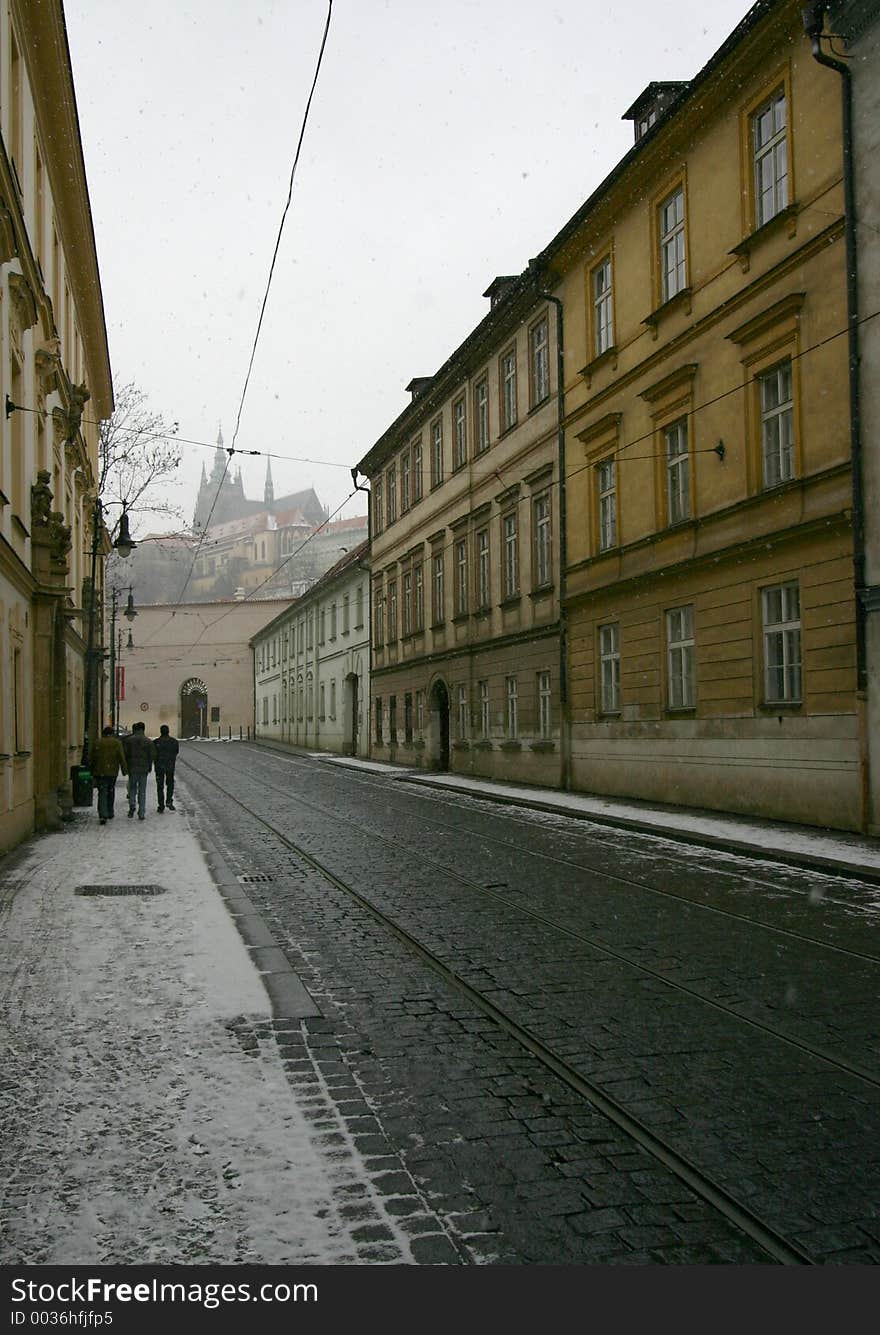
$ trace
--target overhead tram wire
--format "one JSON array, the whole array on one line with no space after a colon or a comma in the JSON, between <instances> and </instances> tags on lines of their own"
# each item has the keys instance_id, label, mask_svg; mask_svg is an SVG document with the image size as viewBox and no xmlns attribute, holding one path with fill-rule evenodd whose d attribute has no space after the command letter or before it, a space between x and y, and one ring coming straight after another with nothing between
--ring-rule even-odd
<instances>
[{"instance_id":1,"label":"overhead tram wire","mask_svg":"<svg viewBox=\"0 0 880 1335\"><path fill-rule=\"evenodd\" d=\"M302 120L298 141L290 173L288 194L282 213L245 379L239 403L231 445L226 449L227 459L214 501L205 523L186 579L175 606L175 612L180 605L190 581L230 462L236 452L235 443L239 431L244 403L250 381L280 246L283 231L292 200L294 179L302 148L305 132L326 46L331 21L333 0L328 0L328 8L321 42L314 73Z\"/></svg>"}]
</instances>

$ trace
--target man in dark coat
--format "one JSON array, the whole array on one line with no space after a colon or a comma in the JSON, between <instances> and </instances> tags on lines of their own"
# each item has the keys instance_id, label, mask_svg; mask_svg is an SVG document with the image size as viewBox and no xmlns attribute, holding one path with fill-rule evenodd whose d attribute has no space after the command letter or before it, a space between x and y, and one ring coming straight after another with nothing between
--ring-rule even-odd
<instances>
[{"instance_id":1,"label":"man in dark coat","mask_svg":"<svg viewBox=\"0 0 880 1335\"><path fill-rule=\"evenodd\" d=\"M99 821L101 825L106 824L107 819L114 819L115 788L117 775L121 768L122 774L127 774L127 764L122 744L110 725L103 727L101 738L95 741L90 750L90 766L92 774L97 783L98 809Z\"/></svg>"},{"instance_id":2,"label":"man in dark coat","mask_svg":"<svg viewBox=\"0 0 880 1335\"><path fill-rule=\"evenodd\" d=\"M160 728L160 736L153 741L156 753L155 771L158 805L158 810L161 814L167 808L171 811L175 810L173 800L175 763L180 746L176 738L170 735L169 726L163 724Z\"/></svg>"},{"instance_id":3,"label":"man in dark coat","mask_svg":"<svg viewBox=\"0 0 880 1335\"><path fill-rule=\"evenodd\" d=\"M151 739L146 736L144 722L136 722L132 732L124 738L123 744L128 770L128 818L134 817L136 804L139 820L145 820L147 779L156 758L155 747Z\"/></svg>"}]
</instances>

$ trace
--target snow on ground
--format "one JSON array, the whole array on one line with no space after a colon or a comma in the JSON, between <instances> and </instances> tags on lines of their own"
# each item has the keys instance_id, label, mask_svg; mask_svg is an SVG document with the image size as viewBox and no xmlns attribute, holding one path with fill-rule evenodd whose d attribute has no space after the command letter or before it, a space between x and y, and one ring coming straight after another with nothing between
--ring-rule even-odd
<instances>
[{"instance_id":1,"label":"snow on ground","mask_svg":"<svg viewBox=\"0 0 880 1335\"><path fill-rule=\"evenodd\" d=\"M149 815L145 822L128 821L119 790L116 819L100 829L94 811L79 815L65 830L33 841L12 868L0 867L0 1041L6 1054L0 1079L0 1262L37 1264L138 1263L359 1263L357 1244L341 1204L374 1198L370 1180L325 1089L312 1085L309 1097L291 1087L275 1039L265 1036L270 1007L262 983L214 885L185 816ZM76 884L160 884L167 892L149 897L75 895ZM412 1264L408 1240L398 1231L392 1259ZM253 1042L254 1023L264 1024L263 1040ZM239 1041L244 1026L251 1044Z\"/></svg>"}]
</instances>

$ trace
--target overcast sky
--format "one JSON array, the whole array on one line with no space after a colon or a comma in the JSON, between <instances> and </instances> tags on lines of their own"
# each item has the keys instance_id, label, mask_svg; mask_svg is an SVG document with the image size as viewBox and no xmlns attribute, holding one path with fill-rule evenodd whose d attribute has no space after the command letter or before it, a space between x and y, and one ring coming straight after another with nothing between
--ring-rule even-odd
<instances>
[{"instance_id":1,"label":"overcast sky","mask_svg":"<svg viewBox=\"0 0 880 1335\"><path fill-rule=\"evenodd\" d=\"M691 78L750 9L745 0L680 0L673 9L650 0L617 5L591 0L551 0L541 7L521 0L337 0L237 438L238 448L271 451L276 495L310 485L333 511L351 491L350 470L407 404L409 379L434 373L489 309L482 294L494 276L521 272L632 145L632 124L619 118L649 81ZM327 13L327 0L66 0L65 7L115 385L136 381L154 410L180 423L181 436L214 445L219 424L231 444L303 115ZM202 462L211 468L212 450L187 444L174 498L191 518ZM239 457L248 496L262 496L266 459ZM337 517L366 511L360 494Z\"/></svg>"}]
</instances>

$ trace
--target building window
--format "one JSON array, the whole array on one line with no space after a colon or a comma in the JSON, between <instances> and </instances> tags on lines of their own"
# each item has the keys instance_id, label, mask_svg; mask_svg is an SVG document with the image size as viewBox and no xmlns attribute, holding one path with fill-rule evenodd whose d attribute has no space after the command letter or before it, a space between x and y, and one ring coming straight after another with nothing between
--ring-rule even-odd
<instances>
[{"instance_id":1,"label":"building window","mask_svg":"<svg viewBox=\"0 0 880 1335\"><path fill-rule=\"evenodd\" d=\"M798 703L802 698L801 624L798 583L794 582L765 588L762 592L763 634L765 678L765 698L768 703Z\"/></svg>"},{"instance_id":2,"label":"building window","mask_svg":"<svg viewBox=\"0 0 880 1335\"><path fill-rule=\"evenodd\" d=\"M330 689L330 718L335 720L336 716L336 681L335 678L331 680Z\"/></svg>"},{"instance_id":3,"label":"building window","mask_svg":"<svg viewBox=\"0 0 880 1335\"><path fill-rule=\"evenodd\" d=\"M343 599L343 615L342 634L347 635L350 629L350 595L346 593Z\"/></svg>"},{"instance_id":4,"label":"building window","mask_svg":"<svg viewBox=\"0 0 880 1335\"><path fill-rule=\"evenodd\" d=\"M752 117L755 195L755 221L758 228L788 206L788 194L786 100L784 91L779 89Z\"/></svg>"},{"instance_id":5,"label":"building window","mask_svg":"<svg viewBox=\"0 0 880 1335\"><path fill-rule=\"evenodd\" d=\"M413 567L413 627L416 632L424 629L424 590L423 565L420 563Z\"/></svg>"},{"instance_id":6,"label":"building window","mask_svg":"<svg viewBox=\"0 0 880 1335\"><path fill-rule=\"evenodd\" d=\"M397 477L395 468L391 468L386 474L386 491L387 513L387 521L389 525L395 521L397 517Z\"/></svg>"},{"instance_id":7,"label":"building window","mask_svg":"<svg viewBox=\"0 0 880 1335\"><path fill-rule=\"evenodd\" d=\"M600 660L600 708L602 713L617 713L620 709L620 674L619 625L615 623L600 627L599 634Z\"/></svg>"},{"instance_id":8,"label":"building window","mask_svg":"<svg viewBox=\"0 0 880 1335\"><path fill-rule=\"evenodd\" d=\"M383 710L381 698L377 697L374 702L375 732L375 741L377 745L383 745Z\"/></svg>"},{"instance_id":9,"label":"building window","mask_svg":"<svg viewBox=\"0 0 880 1335\"><path fill-rule=\"evenodd\" d=\"M383 517L383 484L381 478L374 483L372 498L372 527L373 535L376 536L382 532L384 520Z\"/></svg>"},{"instance_id":10,"label":"building window","mask_svg":"<svg viewBox=\"0 0 880 1335\"><path fill-rule=\"evenodd\" d=\"M433 624L437 625L442 624L445 618L444 599L444 557L442 551L435 553L432 557L432 616Z\"/></svg>"},{"instance_id":11,"label":"building window","mask_svg":"<svg viewBox=\"0 0 880 1335\"><path fill-rule=\"evenodd\" d=\"M412 572L406 572L403 577L402 596L402 633L404 637L410 636L412 629Z\"/></svg>"},{"instance_id":12,"label":"building window","mask_svg":"<svg viewBox=\"0 0 880 1335\"><path fill-rule=\"evenodd\" d=\"M306 616L306 648L310 650L313 646L314 624L313 618L315 613L310 609ZM275 644L273 641L272 648L272 663L275 667Z\"/></svg>"},{"instance_id":13,"label":"building window","mask_svg":"<svg viewBox=\"0 0 880 1335\"><path fill-rule=\"evenodd\" d=\"M664 429L666 470L667 510L668 523L673 524L686 520L691 514L690 495L690 466L688 440L687 419L681 418Z\"/></svg>"},{"instance_id":14,"label":"building window","mask_svg":"<svg viewBox=\"0 0 880 1335\"><path fill-rule=\"evenodd\" d=\"M517 421L517 395L516 352L515 348L511 348L501 357L501 387L502 431L506 431L515 425Z\"/></svg>"},{"instance_id":15,"label":"building window","mask_svg":"<svg viewBox=\"0 0 880 1335\"><path fill-rule=\"evenodd\" d=\"M480 735L483 740L488 740L490 736L490 707L489 684L488 680L482 680L478 683L480 706Z\"/></svg>"},{"instance_id":16,"label":"building window","mask_svg":"<svg viewBox=\"0 0 880 1335\"><path fill-rule=\"evenodd\" d=\"M693 709L695 705L695 670L694 621L693 606L687 606L666 612L668 695L669 709Z\"/></svg>"},{"instance_id":17,"label":"building window","mask_svg":"<svg viewBox=\"0 0 880 1335\"><path fill-rule=\"evenodd\" d=\"M475 453L482 453L489 447L489 398L488 379L484 376L476 385L474 391L475 437Z\"/></svg>"},{"instance_id":18,"label":"building window","mask_svg":"<svg viewBox=\"0 0 880 1335\"><path fill-rule=\"evenodd\" d=\"M461 398L454 403L453 408L453 469L456 470L464 466L467 458L466 413L465 399Z\"/></svg>"},{"instance_id":19,"label":"building window","mask_svg":"<svg viewBox=\"0 0 880 1335\"><path fill-rule=\"evenodd\" d=\"M460 684L457 689L458 721L458 732L459 738L463 740L467 738L469 729L467 689L466 684Z\"/></svg>"},{"instance_id":20,"label":"building window","mask_svg":"<svg viewBox=\"0 0 880 1335\"><path fill-rule=\"evenodd\" d=\"M549 376L548 322L545 316L530 331L530 352L532 405L536 406L548 397L550 391Z\"/></svg>"},{"instance_id":21,"label":"building window","mask_svg":"<svg viewBox=\"0 0 880 1335\"><path fill-rule=\"evenodd\" d=\"M551 679L550 672L545 670L537 673L537 700L538 734L541 739L549 739L551 735Z\"/></svg>"},{"instance_id":22,"label":"building window","mask_svg":"<svg viewBox=\"0 0 880 1335\"><path fill-rule=\"evenodd\" d=\"M312 721L314 715L314 682L312 673L308 673L306 679L307 718Z\"/></svg>"},{"instance_id":23,"label":"building window","mask_svg":"<svg viewBox=\"0 0 880 1335\"><path fill-rule=\"evenodd\" d=\"M612 293L612 276L611 257L607 256L593 269L591 277L594 342L594 355L599 356L610 348L614 344Z\"/></svg>"},{"instance_id":24,"label":"building window","mask_svg":"<svg viewBox=\"0 0 880 1335\"><path fill-rule=\"evenodd\" d=\"M664 303L686 287L685 231L684 222L684 198L683 189L680 185L659 205L659 233L662 298Z\"/></svg>"},{"instance_id":25,"label":"building window","mask_svg":"<svg viewBox=\"0 0 880 1335\"><path fill-rule=\"evenodd\" d=\"M14 647L13 654L13 704L14 726L14 747L16 754L26 750L25 719L25 700L23 686L23 663L22 650ZM268 721L267 714L264 718L264 723Z\"/></svg>"},{"instance_id":26,"label":"building window","mask_svg":"<svg viewBox=\"0 0 880 1335\"><path fill-rule=\"evenodd\" d=\"M355 629L358 630L362 629L364 624L364 590L362 585L359 585L356 592L356 618Z\"/></svg>"},{"instance_id":27,"label":"building window","mask_svg":"<svg viewBox=\"0 0 880 1335\"><path fill-rule=\"evenodd\" d=\"M416 693L416 729L420 735L424 729L425 711L425 691L420 689Z\"/></svg>"},{"instance_id":28,"label":"building window","mask_svg":"<svg viewBox=\"0 0 880 1335\"><path fill-rule=\"evenodd\" d=\"M549 492L546 492L534 499L533 506L534 540L535 548L535 586L541 587L551 583L551 513Z\"/></svg>"},{"instance_id":29,"label":"building window","mask_svg":"<svg viewBox=\"0 0 880 1335\"><path fill-rule=\"evenodd\" d=\"M413 739L413 699L411 693L405 693L404 700L404 739L406 744L411 744Z\"/></svg>"},{"instance_id":30,"label":"building window","mask_svg":"<svg viewBox=\"0 0 880 1335\"><path fill-rule=\"evenodd\" d=\"M326 618L326 609L325 605L321 605L319 612L319 637L318 641L319 645L325 645Z\"/></svg>"},{"instance_id":31,"label":"building window","mask_svg":"<svg viewBox=\"0 0 880 1335\"><path fill-rule=\"evenodd\" d=\"M387 609L388 617L388 624L387 633L388 641L391 642L397 639L397 580L390 580L388 584Z\"/></svg>"},{"instance_id":32,"label":"building window","mask_svg":"<svg viewBox=\"0 0 880 1335\"><path fill-rule=\"evenodd\" d=\"M337 633L337 605L334 601L331 605L330 632L330 637L331 641L336 639Z\"/></svg>"},{"instance_id":33,"label":"building window","mask_svg":"<svg viewBox=\"0 0 880 1335\"><path fill-rule=\"evenodd\" d=\"M443 480L443 455L442 422L439 418L431 427L431 484L432 488L439 486Z\"/></svg>"},{"instance_id":34,"label":"building window","mask_svg":"<svg viewBox=\"0 0 880 1335\"><path fill-rule=\"evenodd\" d=\"M421 438L413 444L412 451L412 502L416 504L423 496L423 463Z\"/></svg>"},{"instance_id":35,"label":"building window","mask_svg":"<svg viewBox=\"0 0 880 1335\"><path fill-rule=\"evenodd\" d=\"M615 469L615 461L610 458L600 462L597 467L598 526L599 546L600 551L605 551L615 546L617 542L617 515Z\"/></svg>"},{"instance_id":36,"label":"building window","mask_svg":"<svg viewBox=\"0 0 880 1335\"><path fill-rule=\"evenodd\" d=\"M408 510L410 506L411 461L409 451L405 451L401 457L400 464L400 504L402 513Z\"/></svg>"},{"instance_id":37,"label":"building window","mask_svg":"<svg viewBox=\"0 0 880 1335\"><path fill-rule=\"evenodd\" d=\"M476 536L477 558L477 596L478 606L482 609L489 608L491 599L490 576L489 530L484 528L478 531Z\"/></svg>"},{"instance_id":38,"label":"building window","mask_svg":"<svg viewBox=\"0 0 880 1335\"><path fill-rule=\"evenodd\" d=\"M760 397L763 482L765 487L771 487L794 477L794 439L791 361L787 359L776 367L758 377Z\"/></svg>"},{"instance_id":39,"label":"building window","mask_svg":"<svg viewBox=\"0 0 880 1335\"><path fill-rule=\"evenodd\" d=\"M459 539L455 545L455 615L465 615L468 610L468 556L466 539Z\"/></svg>"},{"instance_id":40,"label":"building window","mask_svg":"<svg viewBox=\"0 0 880 1335\"><path fill-rule=\"evenodd\" d=\"M515 597L519 591L518 526L518 516L515 510L503 517L504 559L504 598L510 598Z\"/></svg>"},{"instance_id":41,"label":"building window","mask_svg":"<svg viewBox=\"0 0 880 1335\"><path fill-rule=\"evenodd\" d=\"M319 718L321 721L325 720L325 684L323 681L319 683Z\"/></svg>"},{"instance_id":42,"label":"building window","mask_svg":"<svg viewBox=\"0 0 880 1335\"><path fill-rule=\"evenodd\" d=\"M389 744L396 747L397 741L397 700L396 695L389 696Z\"/></svg>"},{"instance_id":43,"label":"building window","mask_svg":"<svg viewBox=\"0 0 880 1335\"><path fill-rule=\"evenodd\" d=\"M505 680L506 690L506 735L509 740L515 740L518 736L518 688L516 676L507 676Z\"/></svg>"},{"instance_id":44,"label":"building window","mask_svg":"<svg viewBox=\"0 0 880 1335\"><path fill-rule=\"evenodd\" d=\"M384 644L384 597L381 589L377 589L374 600L374 636L376 649L382 648Z\"/></svg>"}]
</instances>

